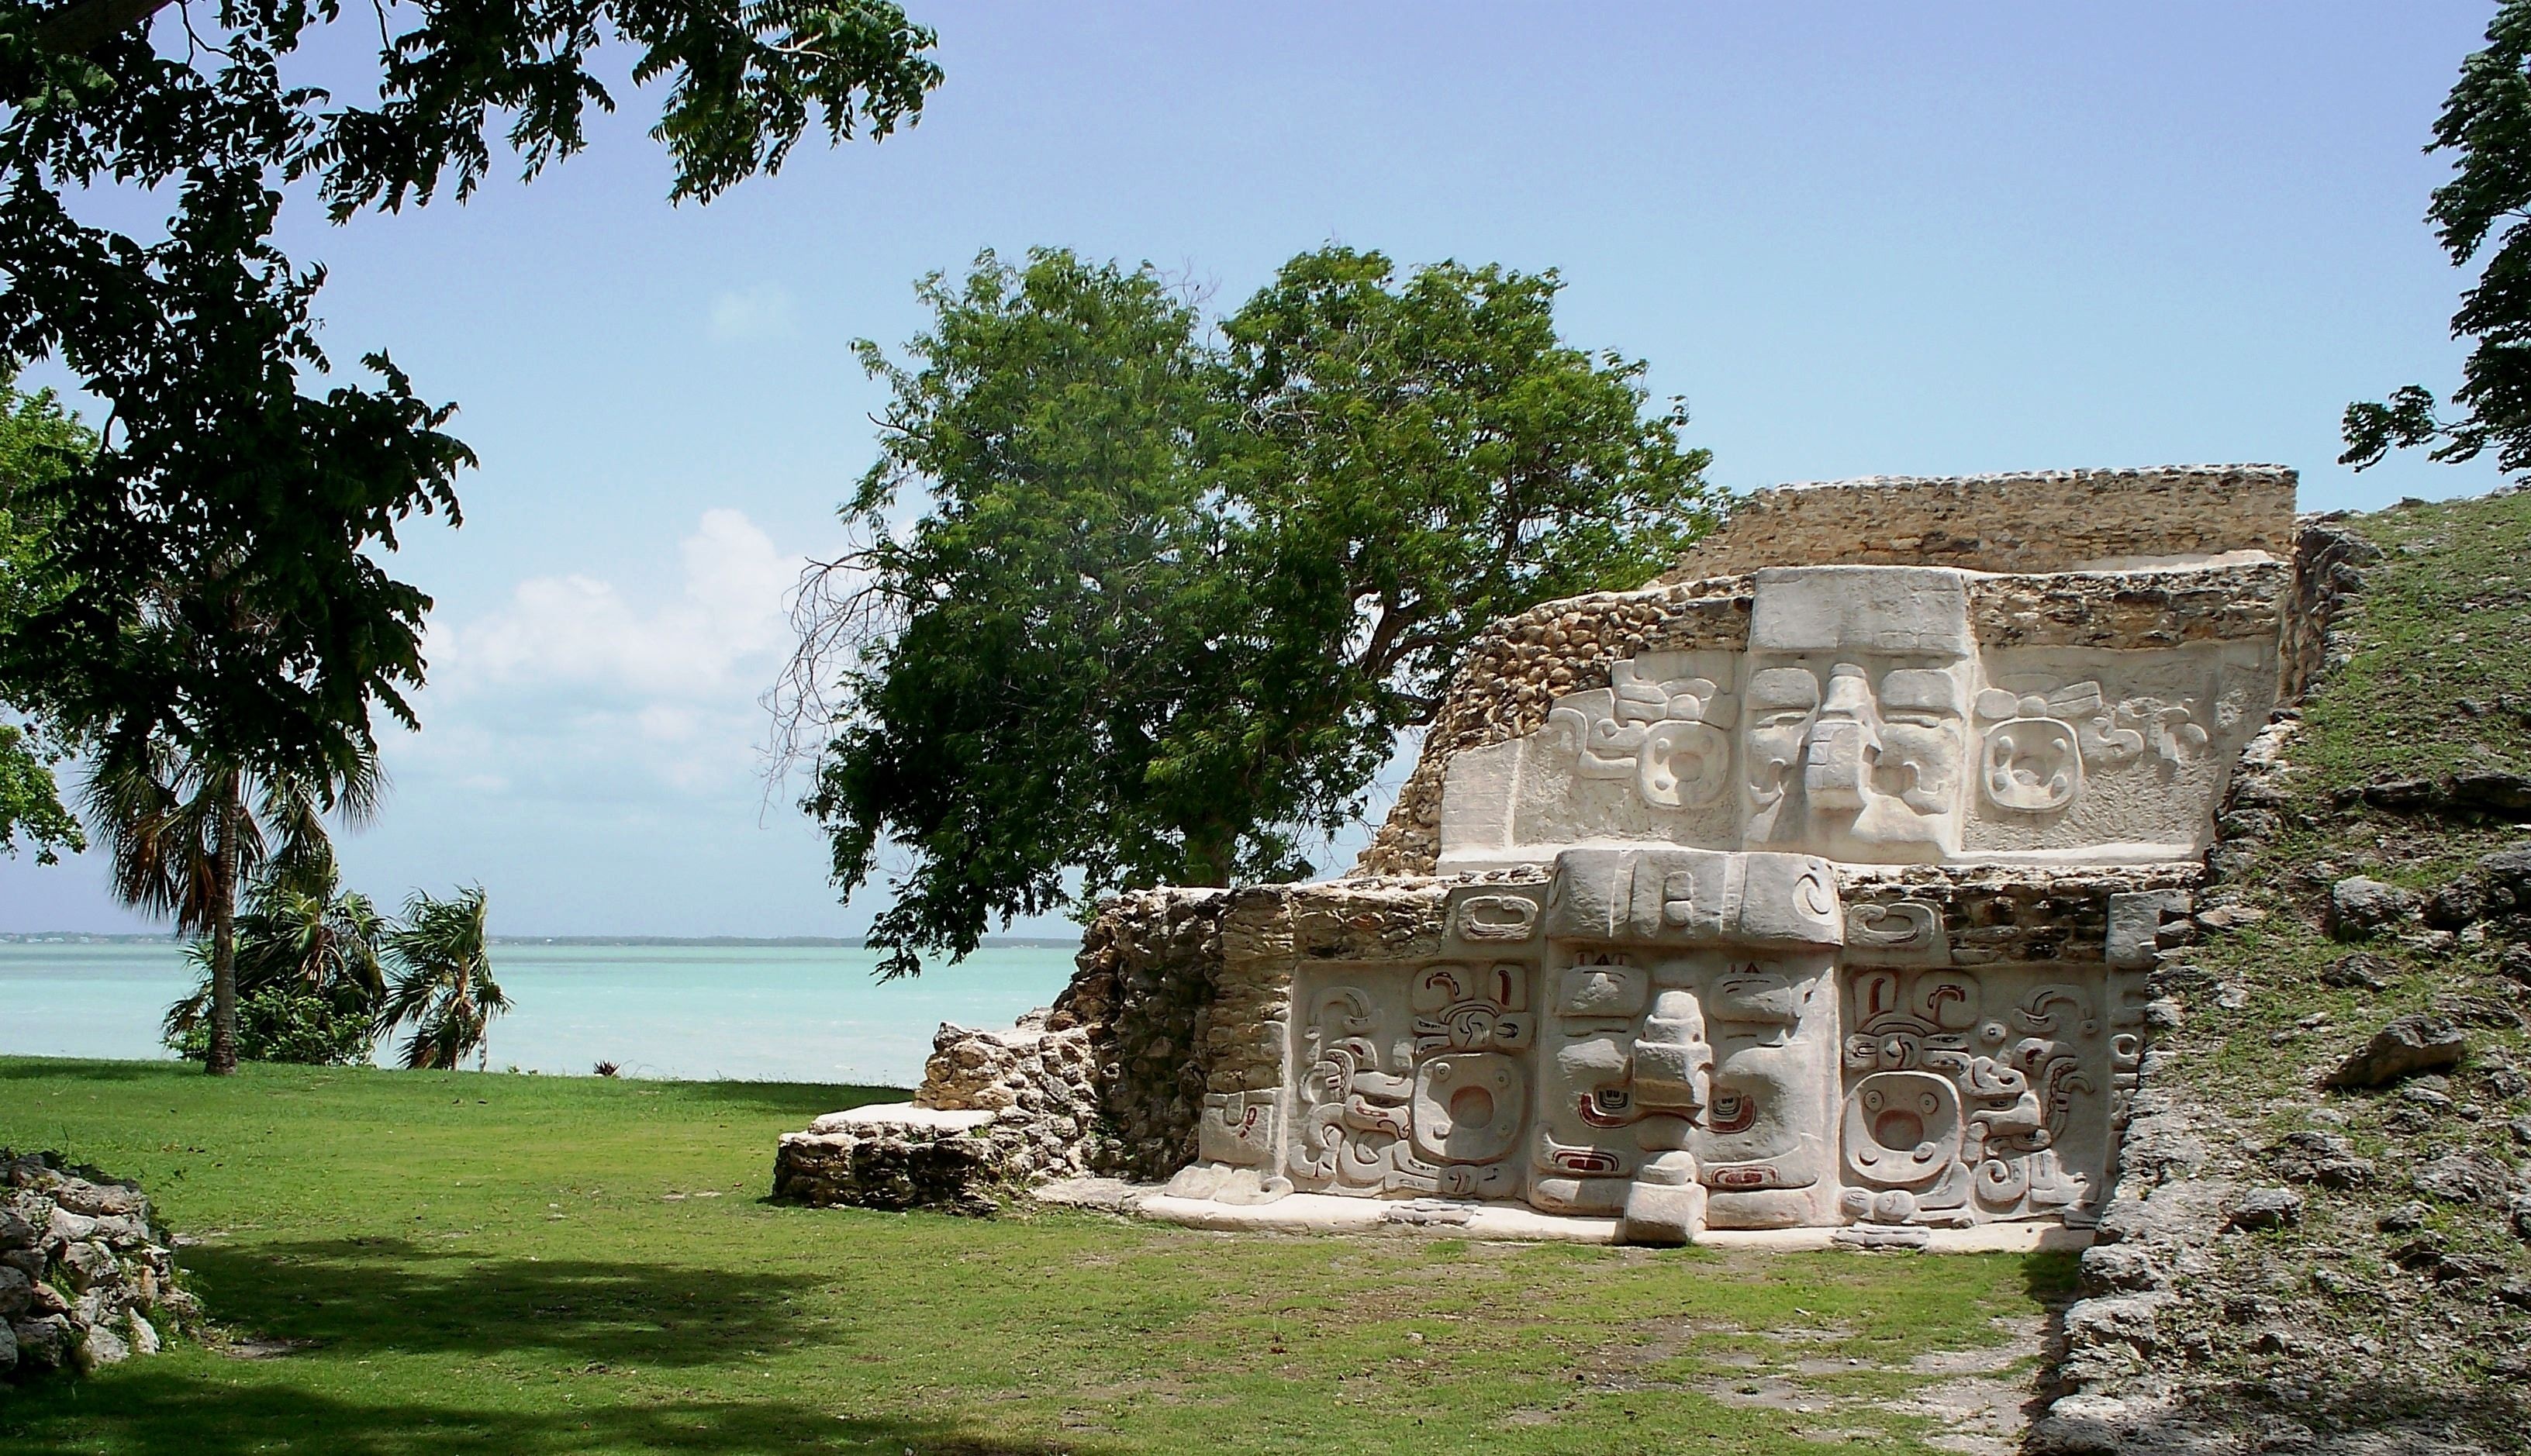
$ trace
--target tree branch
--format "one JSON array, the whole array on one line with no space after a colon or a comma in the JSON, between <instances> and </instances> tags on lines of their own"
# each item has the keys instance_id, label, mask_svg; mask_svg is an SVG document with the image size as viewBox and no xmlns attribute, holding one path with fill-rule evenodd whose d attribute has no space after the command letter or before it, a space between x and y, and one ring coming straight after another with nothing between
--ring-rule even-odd
<instances>
[{"instance_id":1,"label":"tree branch","mask_svg":"<svg viewBox=\"0 0 2531 1456\"><path fill-rule=\"evenodd\" d=\"M38 46L58 53L85 55L137 26L143 26L173 0L77 0L45 15L34 25L33 37Z\"/></svg>"},{"instance_id":2,"label":"tree branch","mask_svg":"<svg viewBox=\"0 0 2531 1456\"><path fill-rule=\"evenodd\" d=\"M1384 681L1403 653L1398 635L1430 612L1430 599L1419 599L1401 606L1389 607L1384 601L1382 615L1357 660L1358 669L1373 681Z\"/></svg>"}]
</instances>

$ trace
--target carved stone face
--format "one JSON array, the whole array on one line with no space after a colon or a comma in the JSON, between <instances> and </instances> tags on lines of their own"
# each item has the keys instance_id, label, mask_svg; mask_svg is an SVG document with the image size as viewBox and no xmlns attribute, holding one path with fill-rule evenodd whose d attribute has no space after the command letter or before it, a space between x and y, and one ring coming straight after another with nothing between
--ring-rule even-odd
<instances>
[{"instance_id":1,"label":"carved stone face","mask_svg":"<svg viewBox=\"0 0 2531 1456\"><path fill-rule=\"evenodd\" d=\"M1748 691L1745 753L1752 842L1803 843L1849 859L1936 859L1955 835L1965 745L1963 689L1949 668L1898 668L1884 674L1877 693L1865 667L1847 661L1832 666L1824 682L1807 667L1771 667L1753 673Z\"/></svg>"},{"instance_id":2,"label":"carved stone face","mask_svg":"<svg viewBox=\"0 0 2531 1456\"><path fill-rule=\"evenodd\" d=\"M1961 686L1949 671L1896 669L1884 675L1879 697L1879 749L1867 804L1855 826L1856 837L1879 843L1940 842L1958 812L1965 738Z\"/></svg>"},{"instance_id":3,"label":"carved stone face","mask_svg":"<svg viewBox=\"0 0 2531 1456\"><path fill-rule=\"evenodd\" d=\"M1715 980L1708 1015L1717 1023L1790 1029L1799 1023L1806 997L1784 971L1763 962L1748 962L1731 966Z\"/></svg>"},{"instance_id":4,"label":"carved stone face","mask_svg":"<svg viewBox=\"0 0 2531 1456\"><path fill-rule=\"evenodd\" d=\"M1820 700L1818 680L1807 668L1768 668L1752 674L1744 696L1746 775L1752 814L1750 837L1758 841L1770 840L1784 813L1785 802L1805 761L1805 748Z\"/></svg>"}]
</instances>

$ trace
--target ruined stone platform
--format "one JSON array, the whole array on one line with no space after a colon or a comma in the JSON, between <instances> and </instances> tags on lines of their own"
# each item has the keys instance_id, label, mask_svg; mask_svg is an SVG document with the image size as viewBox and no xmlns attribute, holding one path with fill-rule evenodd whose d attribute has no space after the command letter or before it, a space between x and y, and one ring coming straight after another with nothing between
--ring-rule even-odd
<instances>
[{"instance_id":1,"label":"ruined stone platform","mask_svg":"<svg viewBox=\"0 0 2531 1456\"><path fill-rule=\"evenodd\" d=\"M1350 875L1321 883L1123 894L1102 907L1065 996L1010 1033L944 1030L914 1105L784 1139L778 1191L816 1203L890 1200L954 1168L953 1206L1091 1176L1138 1214L1225 1229L1450 1228L1472 1237L1925 1249L2081 1247L2107 1199L2154 1014L2145 979L2184 924L2233 770L2310 675L2289 472L2271 466L1837 483L1759 495L1656 585L1546 604L1489 629L1467 655L1393 812Z\"/></svg>"}]
</instances>

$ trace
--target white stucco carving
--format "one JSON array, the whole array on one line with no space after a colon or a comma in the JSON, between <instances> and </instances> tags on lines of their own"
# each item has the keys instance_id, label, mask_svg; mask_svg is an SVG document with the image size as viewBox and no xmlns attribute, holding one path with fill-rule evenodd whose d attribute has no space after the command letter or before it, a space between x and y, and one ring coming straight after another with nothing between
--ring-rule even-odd
<instances>
[{"instance_id":1,"label":"white stucco carving","mask_svg":"<svg viewBox=\"0 0 2531 1456\"><path fill-rule=\"evenodd\" d=\"M1759 570L1745 579L1746 636L1638 637L1639 649L1517 689L1519 737L1461 739L1440 772L1437 868L1449 886L1437 928L1292 958L1284 1086L1206 1097L1199 1159L1170 1192L1242 1204L1301 1193L1359 1199L1461 1200L1607 1224L1638 1243L1691 1242L1709 1231L1864 1226L1869 1240L2021 1219L2087 1224L2105 1196L2142 1054L2146 989L2165 917L2185 910L2187 869L2209 842L2231 763L2276 705L2278 618L2243 607L2278 579L2271 555L2248 551L2058 578L2000 578L1926 565L1827 565Z\"/></svg>"},{"instance_id":2,"label":"white stucco carving","mask_svg":"<svg viewBox=\"0 0 2531 1456\"><path fill-rule=\"evenodd\" d=\"M1931 567L1830 566L1757 572L1747 651L1645 652L1610 664L1610 686L1556 697L1539 733L1457 753L1444 770L1438 865L1443 873L1547 862L1562 848L1622 842L1808 852L1848 864L2152 863L2194 858L2209 841L2227 766L2274 704L2278 650L2273 640L2195 641L2155 647L1982 646L1971 632L1966 573Z\"/></svg>"}]
</instances>

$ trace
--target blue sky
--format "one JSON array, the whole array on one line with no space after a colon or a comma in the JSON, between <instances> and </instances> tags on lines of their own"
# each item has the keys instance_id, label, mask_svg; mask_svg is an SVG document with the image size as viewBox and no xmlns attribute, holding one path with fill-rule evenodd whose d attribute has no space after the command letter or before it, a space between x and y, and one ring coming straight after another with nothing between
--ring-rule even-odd
<instances>
[{"instance_id":1,"label":"blue sky","mask_svg":"<svg viewBox=\"0 0 2531 1456\"><path fill-rule=\"evenodd\" d=\"M1395 255L1561 269L1565 336L1649 360L1655 392L1685 395L1719 483L2172 462L2279 461L2302 469L2305 508L2362 507L2488 489L2494 471L2400 460L2358 477L2333 465L2342 405L2411 380L2447 390L2462 357L2445 329L2462 282L2419 219L2446 163L2420 154L2436 110L2492 8L2479 0L2062 5L913 5L948 75L919 126L877 146L816 147L706 208L670 206L647 95L595 122L591 150L527 187L496 179L474 201L329 228L303 207L289 246L332 270L321 306L338 362L384 345L426 396L453 400L484 469L464 482L465 528L419 524L395 567L437 596L423 732L386 743L394 789L381 822L342 842L352 881L381 896L480 879L503 933L852 933L876 905L834 903L818 835L759 773L759 694L781 661L783 593L802 559L839 544L831 510L872 458L876 391L849 355L857 336L895 345L921 327L914 278L1045 243L1185 272L1231 308L1291 254L1332 240ZM0 867L0 930L144 928L107 897L96 863L48 868Z\"/></svg>"}]
</instances>

